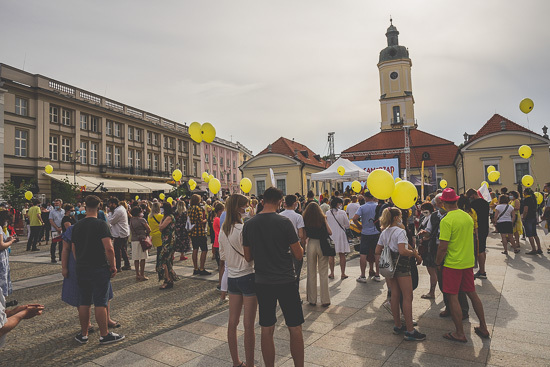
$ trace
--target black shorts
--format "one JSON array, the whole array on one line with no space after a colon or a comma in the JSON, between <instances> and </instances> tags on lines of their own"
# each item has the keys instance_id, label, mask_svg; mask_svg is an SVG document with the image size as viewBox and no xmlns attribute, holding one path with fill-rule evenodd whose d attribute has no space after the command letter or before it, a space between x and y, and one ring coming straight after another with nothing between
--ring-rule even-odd
<instances>
[{"instance_id":1,"label":"black shorts","mask_svg":"<svg viewBox=\"0 0 550 367\"><path fill-rule=\"evenodd\" d=\"M512 234L513 232L513 223L511 222L501 222L499 223L497 222L496 226L498 233L503 234Z\"/></svg>"},{"instance_id":2,"label":"black shorts","mask_svg":"<svg viewBox=\"0 0 550 367\"><path fill-rule=\"evenodd\" d=\"M190 239L191 237L192 246L193 250L197 250L199 249L204 252L208 251L207 242L207 237L205 236L191 236Z\"/></svg>"},{"instance_id":3,"label":"black shorts","mask_svg":"<svg viewBox=\"0 0 550 367\"><path fill-rule=\"evenodd\" d=\"M79 299L79 305L89 306L93 303L95 307L107 307L110 293L110 282L111 274L109 268L105 268L79 269L76 270L77 280L80 292Z\"/></svg>"},{"instance_id":4,"label":"black shorts","mask_svg":"<svg viewBox=\"0 0 550 367\"><path fill-rule=\"evenodd\" d=\"M228 286L227 284L229 294L237 295L241 295L247 297L256 295L255 278L255 274L253 273L241 277L235 278L228 278Z\"/></svg>"},{"instance_id":5,"label":"black shorts","mask_svg":"<svg viewBox=\"0 0 550 367\"><path fill-rule=\"evenodd\" d=\"M533 218L531 219L527 219L523 221L523 225L525 230L525 236L529 238L537 236L536 229L537 224L536 219L537 218Z\"/></svg>"},{"instance_id":6,"label":"black shorts","mask_svg":"<svg viewBox=\"0 0 550 367\"><path fill-rule=\"evenodd\" d=\"M256 293L259 306L259 324L264 327L274 326L277 320L276 315L277 300L278 301L284 316L287 327L293 327L300 326L304 321L303 313L299 291L297 283L294 281L290 283L280 284L267 284L255 283Z\"/></svg>"},{"instance_id":7,"label":"black shorts","mask_svg":"<svg viewBox=\"0 0 550 367\"><path fill-rule=\"evenodd\" d=\"M379 240L379 234L371 235L367 235L361 234L360 253L362 255L370 255L374 256L374 252Z\"/></svg>"},{"instance_id":8,"label":"black shorts","mask_svg":"<svg viewBox=\"0 0 550 367\"><path fill-rule=\"evenodd\" d=\"M479 232L478 230L478 239L479 237L478 246L478 254L487 252L486 251L486 245L488 233L484 232Z\"/></svg>"}]
</instances>

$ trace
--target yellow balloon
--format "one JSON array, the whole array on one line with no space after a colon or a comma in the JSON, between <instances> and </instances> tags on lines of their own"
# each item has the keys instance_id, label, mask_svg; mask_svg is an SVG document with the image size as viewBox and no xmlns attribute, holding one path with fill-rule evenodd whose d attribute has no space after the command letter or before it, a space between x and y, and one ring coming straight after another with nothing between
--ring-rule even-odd
<instances>
[{"instance_id":1,"label":"yellow balloon","mask_svg":"<svg viewBox=\"0 0 550 367\"><path fill-rule=\"evenodd\" d=\"M196 189L196 184L194 185L190 185L190 190L192 191Z\"/></svg>"},{"instance_id":2,"label":"yellow balloon","mask_svg":"<svg viewBox=\"0 0 550 367\"><path fill-rule=\"evenodd\" d=\"M394 181L396 183L401 181L403 180L399 177L396 177Z\"/></svg>"},{"instance_id":3,"label":"yellow balloon","mask_svg":"<svg viewBox=\"0 0 550 367\"><path fill-rule=\"evenodd\" d=\"M500 177L500 172L498 171L493 171L489 173L488 176L489 181L494 182L498 181Z\"/></svg>"},{"instance_id":4,"label":"yellow balloon","mask_svg":"<svg viewBox=\"0 0 550 367\"><path fill-rule=\"evenodd\" d=\"M166 199L165 198L165 194L164 193L160 193L159 195L159 199L162 200Z\"/></svg>"},{"instance_id":5,"label":"yellow balloon","mask_svg":"<svg viewBox=\"0 0 550 367\"><path fill-rule=\"evenodd\" d=\"M249 193L252 188L252 183L250 179L245 177L240 182L240 186L241 190L245 193Z\"/></svg>"},{"instance_id":6,"label":"yellow balloon","mask_svg":"<svg viewBox=\"0 0 550 367\"><path fill-rule=\"evenodd\" d=\"M440 182L440 187L444 189L445 188L446 188L448 184L446 180L444 179L443 178Z\"/></svg>"},{"instance_id":7,"label":"yellow balloon","mask_svg":"<svg viewBox=\"0 0 550 367\"><path fill-rule=\"evenodd\" d=\"M395 188L391 196L393 203L399 208L404 209L408 209L414 206L418 198L418 192L415 186L411 182L407 181L401 181L395 184Z\"/></svg>"},{"instance_id":8,"label":"yellow balloon","mask_svg":"<svg viewBox=\"0 0 550 367\"><path fill-rule=\"evenodd\" d=\"M214 177L211 173L208 177L208 181L206 182L212 181L210 180L214 179Z\"/></svg>"},{"instance_id":9,"label":"yellow balloon","mask_svg":"<svg viewBox=\"0 0 550 367\"><path fill-rule=\"evenodd\" d=\"M338 174L341 176L343 176L345 173L345 168L343 166L339 166L337 169Z\"/></svg>"},{"instance_id":10,"label":"yellow balloon","mask_svg":"<svg viewBox=\"0 0 550 367\"><path fill-rule=\"evenodd\" d=\"M206 180L208 177L208 173L207 172L203 172L202 175L203 180Z\"/></svg>"},{"instance_id":11,"label":"yellow balloon","mask_svg":"<svg viewBox=\"0 0 550 367\"><path fill-rule=\"evenodd\" d=\"M45 171L47 174L51 174L53 172L53 168L52 166L48 164L48 165L45 166Z\"/></svg>"},{"instance_id":12,"label":"yellow balloon","mask_svg":"<svg viewBox=\"0 0 550 367\"><path fill-rule=\"evenodd\" d=\"M27 200L31 200L33 197L33 193L30 191L26 191L24 195Z\"/></svg>"},{"instance_id":13,"label":"yellow balloon","mask_svg":"<svg viewBox=\"0 0 550 367\"><path fill-rule=\"evenodd\" d=\"M392 194L394 190L395 184L393 176L387 171L382 169L376 169L370 173L367 179L367 185L368 189L375 198L383 200L388 199Z\"/></svg>"},{"instance_id":14,"label":"yellow balloon","mask_svg":"<svg viewBox=\"0 0 550 367\"><path fill-rule=\"evenodd\" d=\"M181 180L182 176L182 171L178 169L177 169L172 172L172 176L173 178L176 182Z\"/></svg>"},{"instance_id":15,"label":"yellow balloon","mask_svg":"<svg viewBox=\"0 0 550 367\"><path fill-rule=\"evenodd\" d=\"M361 191L362 187L361 183L358 181L353 181L351 186L352 190L356 193L359 193Z\"/></svg>"},{"instance_id":16,"label":"yellow balloon","mask_svg":"<svg viewBox=\"0 0 550 367\"><path fill-rule=\"evenodd\" d=\"M519 107L522 112L526 114L527 114L532 111L532 110L534 107L534 103L531 99L527 98L524 98L520 103Z\"/></svg>"},{"instance_id":17,"label":"yellow balloon","mask_svg":"<svg viewBox=\"0 0 550 367\"><path fill-rule=\"evenodd\" d=\"M484 184L487 188L489 185L487 181L482 181L481 184L481 186L484 186Z\"/></svg>"},{"instance_id":18,"label":"yellow balloon","mask_svg":"<svg viewBox=\"0 0 550 367\"><path fill-rule=\"evenodd\" d=\"M202 142L201 125L201 124L197 122L192 122L194 123L191 123L188 129L188 131L191 137L194 141L198 143Z\"/></svg>"},{"instance_id":19,"label":"yellow balloon","mask_svg":"<svg viewBox=\"0 0 550 367\"><path fill-rule=\"evenodd\" d=\"M542 203L544 199L543 195L539 192L535 192L535 195L537 202L538 205L542 204Z\"/></svg>"},{"instance_id":20,"label":"yellow balloon","mask_svg":"<svg viewBox=\"0 0 550 367\"><path fill-rule=\"evenodd\" d=\"M523 186L530 187L533 185L534 181L533 177L530 175L524 175L521 181Z\"/></svg>"},{"instance_id":21,"label":"yellow balloon","mask_svg":"<svg viewBox=\"0 0 550 367\"><path fill-rule=\"evenodd\" d=\"M208 122L205 123L201 125L201 132L202 138L205 142L209 143L213 142L216 135L216 131L213 125Z\"/></svg>"},{"instance_id":22,"label":"yellow balloon","mask_svg":"<svg viewBox=\"0 0 550 367\"><path fill-rule=\"evenodd\" d=\"M216 178L212 178L209 182L209 189L213 194L217 194L221 188L221 184L219 180Z\"/></svg>"},{"instance_id":23,"label":"yellow balloon","mask_svg":"<svg viewBox=\"0 0 550 367\"><path fill-rule=\"evenodd\" d=\"M197 183L196 182L194 179L190 179L188 182L188 184L191 186L192 185L196 186Z\"/></svg>"},{"instance_id":24,"label":"yellow balloon","mask_svg":"<svg viewBox=\"0 0 550 367\"><path fill-rule=\"evenodd\" d=\"M491 165L487 167L487 172L488 174L494 171L496 171L496 168L492 165Z\"/></svg>"},{"instance_id":25,"label":"yellow balloon","mask_svg":"<svg viewBox=\"0 0 550 367\"><path fill-rule=\"evenodd\" d=\"M135 198L136 201L139 200L139 196L136 195Z\"/></svg>"},{"instance_id":26,"label":"yellow balloon","mask_svg":"<svg viewBox=\"0 0 550 367\"><path fill-rule=\"evenodd\" d=\"M527 145L523 145L518 149L518 153L522 158L527 159L532 155L532 149Z\"/></svg>"},{"instance_id":27,"label":"yellow balloon","mask_svg":"<svg viewBox=\"0 0 550 367\"><path fill-rule=\"evenodd\" d=\"M172 197L168 197L166 201L171 204L172 204L173 200L173 198Z\"/></svg>"}]
</instances>

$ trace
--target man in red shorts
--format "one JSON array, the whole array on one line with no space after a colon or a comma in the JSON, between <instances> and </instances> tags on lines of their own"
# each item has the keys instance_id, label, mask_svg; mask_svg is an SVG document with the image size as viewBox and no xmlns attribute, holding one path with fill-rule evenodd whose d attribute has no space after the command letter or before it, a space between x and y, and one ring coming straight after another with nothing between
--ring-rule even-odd
<instances>
[{"instance_id":1,"label":"man in red shorts","mask_svg":"<svg viewBox=\"0 0 550 367\"><path fill-rule=\"evenodd\" d=\"M440 222L440 242L436 258L436 264L438 268L442 267L443 279L443 292L448 295L451 315L457 331L447 333L443 337L449 340L466 343L467 341L464 332L462 321L462 313L458 297L459 291L463 291L469 297L475 312L480 322L480 326L474 328L475 333L484 338L489 338L490 334L485 321L483 306L475 290L473 268L475 264L473 230L474 226L472 216L457 208L457 201L459 197L452 188L446 188L443 192L441 197L447 214Z\"/></svg>"}]
</instances>

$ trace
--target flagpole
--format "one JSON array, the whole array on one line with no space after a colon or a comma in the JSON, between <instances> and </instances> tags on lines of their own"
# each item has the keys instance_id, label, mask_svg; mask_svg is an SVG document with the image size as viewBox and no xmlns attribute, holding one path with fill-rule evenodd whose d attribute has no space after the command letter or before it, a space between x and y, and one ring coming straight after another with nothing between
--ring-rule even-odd
<instances>
[{"instance_id":1,"label":"flagpole","mask_svg":"<svg viewBox=\"0 0 550 367\"><path fill-rule=\"evenodd\" d=\"M423 202L424 198L424 160L422 160L421 167L421 199Z\"/></svg>"}]
</instances>

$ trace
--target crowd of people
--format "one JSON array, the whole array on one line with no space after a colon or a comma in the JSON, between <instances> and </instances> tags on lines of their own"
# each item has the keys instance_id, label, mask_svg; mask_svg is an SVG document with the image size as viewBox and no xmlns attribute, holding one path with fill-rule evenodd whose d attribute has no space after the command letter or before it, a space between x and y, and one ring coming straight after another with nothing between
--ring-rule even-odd
<instances>
[{"instance_id":1,"label":"crowd of people","mask_svg":"<svg viewBox=\"0 0 550 367\"><path fill-rule=\"evenodd\" d=\"M429 291L421 297L434 300L437 286L444 295L445 308L439 316L452 318L456 329L444 335L447 340L467 342L461 321L468 317L470 301L481 324L473 330L482 338L489 337L482 304L475 291L474 278L486 279L486 243L492 224L501 236L504 254L508 256L509 246L516 254L521 251L520 235L527 237L531 249L525 254L538 255L543 253L536 228L540 221L550 220L550 198L539 205L532 190L527 188L520 192L502 189L488 202L473 188L458 196L451 187L434 193L410 209L398 209L390 200L377 200L369 191L324 193L317 199L311 190L305 195L286 195L272 186L259 197L236 194L219 198L193 195L170 202L156 199L126 201L113 198L103 201L95 195L88 195L82 203L65 204L57 198L49 206L34 200L20 211L27 225L27 251L36 251L42 240L50 246L51 262L61 261L64 280L61 297L67 303L77 308L81 330L75 338L79 343L87 343L89 333L95 331L90 321L92 303L102 345L123 340L124 336L108 330L120 327L120 323L111 318L109 303L114 295L110 279L120 272L134 268L137 282L148 281L144 268L150 251L156 250L156 271L161 291L171 289L179 278L174 269L174 261L186 261L190 253L194 276L207 276L213 273L205 268L211 242L212 257L216 260L221 303L229 297L228 343L234 366L253 366L255 345L254 324L258 312L261 329L261 349L265 364L272 367L275 358L274 333L277 303L281 307L290 335L290 350L296 366L303 365L304 349L301 326L304 320L299 289L303 263L306 256L306 301L309 307L331 307L329 283L335 276L335 264L339 262L341 280L346 280L346 256L355 250L359 252L360 276L355 280L360 283L385 281L388 289L385 307L394 319L393 334L403 334L404 340L421 341L427 337L417 329L412 310L413 293L418 285L418 266L422 264L429 275ZM0 286L2 290L0 314L0 333L2 337L21 320L41 314L43 305L26 305L7 311L5 299L11 292L8 252L18 238L11 231L13 213L9 210L0 210L0 221L3 225L3 234L0 238ZM241 314L244 313L245 362L239 358L237 343L237 329ZM550 192L550 182L544 191Z\"/></svg>"}]
</instances>

